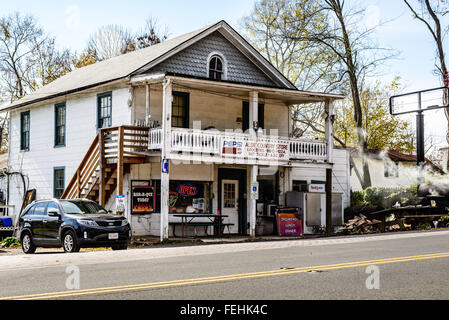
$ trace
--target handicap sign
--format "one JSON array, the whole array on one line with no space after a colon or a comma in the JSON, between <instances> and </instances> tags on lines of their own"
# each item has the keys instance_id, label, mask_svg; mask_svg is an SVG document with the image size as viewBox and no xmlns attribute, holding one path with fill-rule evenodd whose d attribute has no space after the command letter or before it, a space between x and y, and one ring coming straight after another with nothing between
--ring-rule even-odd
<instances>
[{"instance_id":1,"label":"handicap sign","mask_svg":"<svg viewBox=\"0 0 449 320\"><path fill-rule=\"evenodd\" d=\"M164 158L162 161L162 173L167 174L169 173L169 160Z\"/></svg>"},{"instance_id":2,"label":"handicap sign","mask_svg":"<svg viewBox=\"0 0 449 320\"><path fill-rule=\"evenodd\" d=\"M259 200L259 183L257 182L253 183L251 183L251 199L254 200Z\"/></svg>"}]
</instances>

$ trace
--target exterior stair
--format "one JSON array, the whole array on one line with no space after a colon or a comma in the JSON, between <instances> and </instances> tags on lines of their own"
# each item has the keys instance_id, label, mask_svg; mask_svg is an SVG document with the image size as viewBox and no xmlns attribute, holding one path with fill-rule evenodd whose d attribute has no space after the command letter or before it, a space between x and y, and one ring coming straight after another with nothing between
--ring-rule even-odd
<instances>
[{"instance_id":1,"label":"exterior stair","mask_svg":"<svg viewBox=\"0 0 449 320\"><path fill-rule=\"evenodd\" d=\"M101 129L95 138L87 152L66 188L60 199L74 199L81 198L93 200L99 202L103 207L116 190L118 195L123 193L123 178L124 174L130 171L130 165L135 164L144 163L148 154L148 136L149 128L145 127L129 126L120 126L111 128Z\"/></svg>"}]
</instances>

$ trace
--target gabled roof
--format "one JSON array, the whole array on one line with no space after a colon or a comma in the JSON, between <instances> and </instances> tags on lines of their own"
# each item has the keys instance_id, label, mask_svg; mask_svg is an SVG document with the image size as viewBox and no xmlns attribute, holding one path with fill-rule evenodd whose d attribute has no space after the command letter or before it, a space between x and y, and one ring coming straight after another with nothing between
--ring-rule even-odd
<instances>
[{"instance_id":1,"label":"gabled roof","mask_svg":"<svg viewBox=\"0 0 449 320\"><path fill-rule=\"evenodd\" d=\"M378 150L368 149L366 152L368 156L374 159L383 160L387 157L394 162L410 162L417 163L417 156L415 155L402 153L394 150ZM429 159L425 158L426 164L435 172L439 174L445 174L443 170L436 165ZM351 148L351 154L354 156L359 156L359 151L355 148Z\"/></svg>"},{"instance_id":2,"label":"gabled roof","mask_svg":"<svg viewBox=\"0 0 449 320\"><path fill-rule=\"evenodd\" d=\"M270 78L282 88L297 90L297 88L287 79L241 36L229 25L224 20L220 22L149 47L112 58L75 70L43 87L8 105L0 109L0 111L6 111L34 103L80 91L96 86L129 77L129 76L147 71L156 65L215 31L219 31L244 54L247 56Z\"/></svg>"}]
</instances>

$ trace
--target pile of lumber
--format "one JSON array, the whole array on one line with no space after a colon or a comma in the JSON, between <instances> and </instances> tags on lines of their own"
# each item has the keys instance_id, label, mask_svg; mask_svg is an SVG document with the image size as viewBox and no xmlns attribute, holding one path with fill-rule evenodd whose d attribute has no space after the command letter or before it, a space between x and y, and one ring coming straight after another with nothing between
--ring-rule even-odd
<instances>
[{"instance_id":1,"label":"pile of lumber","mask_svg":"<svg viewBox=\"0 0 449 320\"><path fill-rule=\"evenodd\" d=\"M355 216L354 219L349 220L345 225L338 230L338 233L348 234L352 235L359 234L365 234L376 233L381 231L381 227L382 221L376 220L377 219L369 220L364 214L359 216Z\"/></svg>"}]
</instances>

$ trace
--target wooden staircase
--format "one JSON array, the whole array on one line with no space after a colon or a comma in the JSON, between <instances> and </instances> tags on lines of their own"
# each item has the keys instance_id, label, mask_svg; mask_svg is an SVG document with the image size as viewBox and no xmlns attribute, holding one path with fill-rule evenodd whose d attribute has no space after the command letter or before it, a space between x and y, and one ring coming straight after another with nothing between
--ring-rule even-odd
<instances>
[{"instance_id":1,"label":"wooden staircase","mask_svg":"<svg viewBox=\"0 0 449 320\"><path fill-rule=\"evenodd\" d=\"M61 197L61 199L72 199L83 198L96 201L104 206L115 190L119 194L123 194L123 177L125 173L130 171L130 165L135 164L144 163L147 155L148 147L148 138L149 128L145 127L129 126L122 126L102 129L101 129L91 145Z\"/></svg>"}]
</instances>

